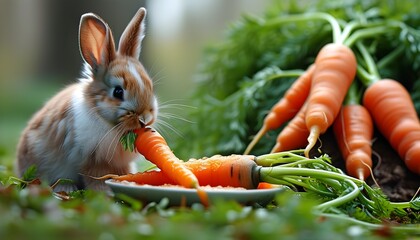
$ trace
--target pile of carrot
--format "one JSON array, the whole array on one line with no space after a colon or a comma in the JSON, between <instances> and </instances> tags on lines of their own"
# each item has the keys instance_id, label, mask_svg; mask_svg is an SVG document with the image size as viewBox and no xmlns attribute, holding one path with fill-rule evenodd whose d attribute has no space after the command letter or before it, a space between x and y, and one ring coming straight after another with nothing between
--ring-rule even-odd
<instances>
[{"instance_id":1,"label":"pile of carrot","mask_svg":"<svg viewBox=\"0 0 420 240\"><path fill-rule=\"evenodd\" d=\"M303 148L305 156L309 157L321 134L325 133L330 127L333 129L339 149L345 162L346 172L350 175L359 179L364 180L372 174L372 143L375 125L405 162L408 169L415 173L420 174L420 121L407 91L398 81L382 79L378 76L375 62L363 46L367 39L387 32L386 28L371 27L367 24L361 24L354 22L346 24L342 30L337 21L331 16L319 18L329 22L332 28L333 42L326 44L318 53L313 64L297 79L267 114L260 129L246 149L244 153L249 154L257 143L266 132L279 128L284 125L280 132L272 149L271 153ZM364 86L359 86L360 81Z\"/></svg>"},{"instance_id":2,"label":"pile of carrot","mask_svg":"<svg viewBox=\"0 0 420 240\"><path fill-rule=\"evenodd\" d=\"M342 32L337 20L323 13L321 18L329 22L333 31L333 42L327 44L320 49L314 61L271 109L265 118L261 128L246 149L244 155L216 156L209 158L184 162L175 156L162 136L153 129L146 127L133 131L137 136L134 144L137 151L157 166L159 170L120 176L108 175L103 177L153 185L174 184L197 189L204 185L215 186L254 188L264 185L264 179L271 179L269 171L282 172L277 168L258 166L264 161L249 155L255 145L265 133L285 125L279 134L270 154L304 148L301 153L308 159L321 134L332 128L340 151L345 161L346 173L364 182L372 173L372 141L375 125L405 162L408 169L420 175L420 122L409 93L398 81L381 78L374 60L364 45L365 39L373 36L364 26L353 23L346 24ZM387 32L386 28L372 30L375 35ZM260 172L263 168L265 174L262 178ZM202 201L207 203L206 199L203 192Z\"/></svg>"}]
</instances>

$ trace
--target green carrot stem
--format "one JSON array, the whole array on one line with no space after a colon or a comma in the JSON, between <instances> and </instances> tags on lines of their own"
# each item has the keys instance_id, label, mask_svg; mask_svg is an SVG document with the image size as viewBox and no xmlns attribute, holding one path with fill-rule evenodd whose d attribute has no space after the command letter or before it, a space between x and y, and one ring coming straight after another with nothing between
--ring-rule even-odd
<instances>
[{"instance_id":1,"label":"green carrot stem","mask_svg":"<svg viewBox=\"0 0 420 240\"><path fill-rule=\"evenodd\" d=\"M385 24L391 24L383 21L369 21L366 19L358 19L360 20L355 20L345 24L339 40L338 42L342 43L344 44L351 35L354 30L358 28L363 28L363 29L379 27L384 25Z\"/></svg>"},{"instance_id":2,"label":"green carrot stem","mask_svg":"<svg viewBox=\"0 0 420 240\"><path fill-rule=\"evenodd\" d=\"M367 66L367 70L372 76L378 78L376 79L380 79L381 78L377 67L375 62L373 58L364 45L360 42L360 41L356 43L358 49L362 55L363 58Z\"/></svg>"},{"instance_id":3,"label":"green carrot stem","mask_svg":"<svg viewBox=\"0 0 420 240\"><path fill-rule=\"evenodd\" d=\"M283 167L294 167L305 166L309 164L313 164L314 165L318 164L320 166L324 166L325 168L326 162L324 160L318 159L306 159L302 160L292 162L288 163L287 163L280 165Z\"/></svg>"},{"instance_id":4,"label":"green carrot stem","mask_svg":"<svg viewBox=\"0 0 420 240\"><path fill-rule=\"evenodd\" d=\"M337 198L321 204L315 207L317 209L323 211L329 208L340 206L344 204L349 202L354 199L360 194L360 190L356 184L352 181L348 179L344 179L344 181L350 184L352 188L353 188L351 192L345 195L341 196Z\"/></svg>"},{"instance_id":5,"label":"green carrot stem","mask_svg":"<svg viewBox=\"0 0 420 240\"><path fill-rule=\"evenodd\" d=\"M369 28L357 30L356 32L347 38L344 42L345 45L349 47L353 46L357 41L364 38L368 38L372 37L389 32L389 30L387 27L383 26L380 27L370 28Z\"/></svg>"},{"instance_id":6,"label":"green carrot stem","mask_svg":"<svg viewBox=\"0 0 420 240\"><path fill-rule=\"evenodd\" d=\"M284 176L296 175L299 176L307 176L317 178L329 178L339 180L346 180L351 181L360 185L362 185L364 181L346 175L334 172L324 170L308 168L292 168L276 167L266 168L262 167L260 171L261 177L260 175L261 181L265 181L265 177L267 176L280 178Z\"/></svg>"},{"instance_id":7,"label":"green carrot stem","mask_svg":"<svg viewBox=\"0 0 420 240\"><path fill-rule=\"evenodd\" d=\"M404 209L412 207L410 205L410 202L390 202L390 205L394 208Z\"/></svg>"},{"instance_id":8,"label":"green carrot stem","mask_svg":"<svg viewBox=\"0 0 420 240\"><path fill-rule=\"evenodd\" d=\"M333 42L337 42L339 39L341 34L341 30L340 26L338 22L332 15L325 13L320 12L317 12L313 13L309 13L284 16L266 21L266 22L261 21L264 25L269 27L273 26L277 26L281 24L300 21L320 20L324 20L327 21L330 25L332 29L332 32Z\"/></svg>"},{"instance_id":9,"label":"green carrot stem","mask_svg":"<svg viewBox=\"0 0 420 240\"><path fill-rule=\"evenodd\" d=\"M295 184L294 186L294 184L287 181L282 178L276 178L269 176L265 176L264 178L264 182L266 182L272 184L282 185L290 187L293 191L298 191Z\"/></svg>"},{"instance_id":10,"label":"green carrot stem","mask_svg":"<svg viewBox=\"0 0 420 240\"><path fill-rule=\"evenodd\" d=\"M358 85L356 81L353 81L347 93L344 103L344 105L359 104L360 104L360 100L361 96L360 92L358 90Z\"/></svg>"},{"instance_id":11,"label":"green carrot stem","mask_svg":"<svg viewBox=\"0 0 420 240\"><path fill-rule=\"evenodd\" d=\"M350 36L350 34L354 29L360 25L360 23L353 21L355 22L351 22L345 25L341 34L339 38L338 42L343 43L344 43L346 39Z\"/></svg>"},{"instance_id":12,"label":"green carrot stem","mask_svg":"<svg viewBox=\"0 0 420 240\"><path fill-rule=\"evenodd\" d=\"M279 73L268 76L266 80L269 81L274 80L280 78L294 77L298 77L302 75L305 72L302 70L286 70Z\"/></svg>"},{"instance_id":13,"label":"green carrot stem","mask_svg":"<svg viewBox=\"0 0 420 240\"><path fill-rule=\"evenodd\" d=\"M357 42L357 47L362 56L362 60L366 65L366 69L365 69L359 64L357 68L357 75L358 75L360 79L366 87L381 79L381 77L378 71L378 69L373 58L367 50L365 46L360 42Z\"/></svg>"},{"instance_id":14,"label":"green carrot stem","mask_svg":"<svg viewBox=\"0 0 420 240\"><path fill-rule=\"evenodd\" d=\"M366 87L370 85L379 80L377 77L370 74L362 67L359 64L357 67L357 75L362 83Z\"/></svg>"},{"instance_id":15,"label":"green carrot stem","mask_svg":"<svg viewBox=\"0 0 420 240\"><path fill-rule=\"evenodd\" d=\"M295 162L299 160L305 159L307 159L303 156L297 154L303 152L303 150L295 150L293 151L287 151L275 153L272 153L258 156L255 160L258 165L265 166L270 166L287 163Z\"/></svg>"},{"instance_id":16,"label":"green carrot stem","mask_svg":"<svg viewBox=\"0 0 420 240\"><path fill-rule=\"evenodd\" d=\"M333 179L325 178L321 178L319 179L318 180L318 181L323 183L329 186L338 191L343 188L342 182L341 184L340 181Z\"/></svg>"},{"instance_id":17,"label":"green carrot stem","mask_svg":"<svg viewBox=\"0 0 420 240\"><path fill-rule=\"evenodd\" d=\"M316 187L309 183L310 184L303 182L301 178L297 178L294 176L287 176L282 178L285 181L296 186L299 186L305 188L307 192L308 190L319 194L323 196L327 196L332 198L335 197L336 197L336 195L330 192L324 191L323 190Z\"/></svg>"}]
</instances>

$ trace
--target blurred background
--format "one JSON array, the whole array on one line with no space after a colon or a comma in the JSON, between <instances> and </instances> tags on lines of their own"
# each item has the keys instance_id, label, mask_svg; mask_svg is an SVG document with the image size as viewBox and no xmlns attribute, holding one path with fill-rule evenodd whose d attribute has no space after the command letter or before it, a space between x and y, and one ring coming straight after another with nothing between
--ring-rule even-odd
<instances>
[{"instance_id":1,"label":"blurred background","mask_svg":"<svg viewBox=\"0 0 420 240\"><path fill-rule=\"evenodd\" d=\"M148 9L146 36L142 48L141 60L156 82L156 92L161 102L174 101L188 105L188 94L194 86L194 73L200 60L200 55L205 47L216 42L222 38L226 28L243 14L261 14L271 1L235 0L226 1L222 0L127 0L123 1L111 0L65 0L61 1L51 0L0 0L0 162L14 157L15 149L20 133L31 116L47 100L66 85L75 81L80 75L81 59L78 47L78 28L80 17L85 12L95 12L111 26L116 42L129 21L139 7L144 6Z\"/></svg>"}]
</instances>

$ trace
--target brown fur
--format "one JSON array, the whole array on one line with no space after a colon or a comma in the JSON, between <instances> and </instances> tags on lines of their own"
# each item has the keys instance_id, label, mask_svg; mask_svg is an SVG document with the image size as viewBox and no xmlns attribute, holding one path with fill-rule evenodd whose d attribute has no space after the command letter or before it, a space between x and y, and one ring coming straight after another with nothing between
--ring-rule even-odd
<instances>
[{"instance_id":1,"label":"brown fur","mask_svg":"<svg viewBox=\"0 0 420 240\"><path fill-rule=\"evenodd\" d=\"M39 177L51 183L59 179L67 178L74 181L74 185L65 186L61 185L55 190L71 191L77 188L86 188L100 190L106 190L107 186L101 181L94 180L88 176L101 176L107 174L127 174L130 169L130 162L138 155L124 150L119 142L122 135L129 131L141 127L143 123L149 125L154 122L157 112L157 105L152 82L144 68L138 60L141 41L143 37L145 10L141 7L125 30L120 40L120 51L115 51L114 41L111 31L106 23L100 18L93 14L82 15L79 32L79 41L81 54L87 65L84 81L69 86L48 101L31 119L22 134L18 147L16 166L19 176L30 166L34 164L37 168ZM122 99L113 96L113 92L118 86L123 88L124 94Z\"/></svg>"}]
</instances>

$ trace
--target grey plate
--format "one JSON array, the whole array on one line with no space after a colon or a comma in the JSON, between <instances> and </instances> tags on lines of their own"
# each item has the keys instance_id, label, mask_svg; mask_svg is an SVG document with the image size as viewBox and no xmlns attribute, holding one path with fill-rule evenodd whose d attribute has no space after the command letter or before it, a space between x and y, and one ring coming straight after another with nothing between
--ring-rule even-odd
<instances>
[{"instance_id":1,"label":"grey plate","mask_svg":"<svg viewBox=\"0 0 420 240\"><path fill-rule=\"evenodd\" d=\"M178 187L165 187L146 185L138 185L126 182L121 182L113 180L106 180L105 182L112 190L116 194L124 194L144 202L158 202L164 198L168 198L170 206L180 206L184 200L186 205L191 205L194 203L199 203L200 201L196 190ZM267 205L275 196L275 195L285 191L286 187L277 187L279 188L265 189L255 189L247 190L227 188L204 188L208 195L210 202L219 199L236 201L242 204L248 205L257 203L261 205Z\"/></svg>"}]
</instances>

